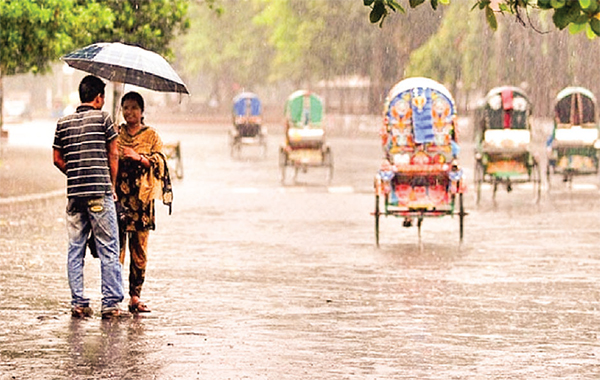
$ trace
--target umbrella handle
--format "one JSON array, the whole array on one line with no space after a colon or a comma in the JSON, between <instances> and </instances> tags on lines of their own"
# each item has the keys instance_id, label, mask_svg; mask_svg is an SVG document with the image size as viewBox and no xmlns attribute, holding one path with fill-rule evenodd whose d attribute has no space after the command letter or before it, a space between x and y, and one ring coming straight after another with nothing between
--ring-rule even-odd
<instances>
[{"instance_id":1,"label":"umbrella handle","mask_svg":"<svg viewBox=\"0 0 600 380\"><path fill-rule=\"evenodd\" d=\"M113 81L113 113L114 111L113 118L114 124L118 126L119 124L119 117L121 117L121 103L119 98L118 100L118 94L117 83ZM121 96L124 95L125 83L121 83L122 87L121 88Z\"/></svg>"}]
</instances>

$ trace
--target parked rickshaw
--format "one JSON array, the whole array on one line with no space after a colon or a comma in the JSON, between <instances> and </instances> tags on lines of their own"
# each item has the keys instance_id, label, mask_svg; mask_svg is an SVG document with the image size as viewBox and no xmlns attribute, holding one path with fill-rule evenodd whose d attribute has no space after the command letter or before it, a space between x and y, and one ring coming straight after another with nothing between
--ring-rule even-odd
<instances>
[{"instance_id":1,"label":"parked rickshaw","mask_svg":"<svg viewBox=\"0 0 600 380\"><path fill-rule=\"evenodd\" d=\"M333 172L333 155L330 147L325 141L324 108L322 99L314 93L303 90L298 90L290 95L286 101L284 113L285 119L285 143L280 147L279 156L280 178L283 185L286 181L288 168L293 170L294 181L300 171L307 172L308 168L321 167L326 169L326 180L328 184L332 180Z\"/></svg>"},{"instance_id":2,"label":"parked rickshaw","mask_svg":"<svg viewBox=\"0 0 600 380\"><path fill-rule=\"evenodd\" d=\"M183 161L181 151L181 145L180 141L163 143L163 150L165 155L167 159L167 164L172 177L174 172L177 179L183 179L184 174L183 167Z\"/></svg>"},{"instance_id":3,"label":"parked rickshaw","mask_svg":"<svg viewBox=\"0 0 600 380\"><path fill-rule=\"evenodd\" d=\"M415 77L400 81L392 88L387 97L384 109L384 120L381 132L384 159L382 165L375 178L375 235L377 247L379 244L380 216L391 216L404 218L404 227L411 227L415 218L420 238L422 221L427 217L458 216L460 240L463 238L465 212L463 202L463 194L466 189L462 170L457 161L458 152L455 103L451 94L443 85L429 78Z\"/></svg>"},{"instance_id":4,"label":"parked rickshaw","mask_svg":"<svg viewBox=\"0 0 600 380\"><path fill-rule=\"evenodd\" d=\"M500 184L506 187L507 192L511 192L514 184L532 182L535 200L539 201L541 193L541 175L539 161L531 151L531 127L530 118L532 106L525 92L518 87L502 86L491 89L486 96L484 103L479 110L479 115L475 129L475 142L476 140L474 179L476 190L477 204L481 200L482 183L492 184L494 200Z\"/></svg>"},{"instance_id":5,"label":"parked rickshaw","mask_svg":"<svg viewBox=\"0 0 600 380\"><path fill-rule=\"evenodd\" d=\"M574 176L583 175L597 175L599 171L599 154L600 144L596 110L596 99L592 92L582 87L567 87L558 93L555 104L555 112L553 133L547 143L549 156L547 171L547 182L550 190L552 173L562 175L564 182L571 184Z\"/></svg>"},{"instance_id":6,"label":"parked rickshaw","mask_svg":"<svg viewBox=\"0 0 600 380\"><path fill-rule=\"evenodd\" d=\"M230 143L230 151L232 157L240 157L243 145L260 146L262 157L266 156L267 146L266 130L262 125L262 106L259 98L256 94L249 92L242 92L234 97L232 111L233 123L233 127L230 131L229 137Z\"/></svg>"}]
</instances>

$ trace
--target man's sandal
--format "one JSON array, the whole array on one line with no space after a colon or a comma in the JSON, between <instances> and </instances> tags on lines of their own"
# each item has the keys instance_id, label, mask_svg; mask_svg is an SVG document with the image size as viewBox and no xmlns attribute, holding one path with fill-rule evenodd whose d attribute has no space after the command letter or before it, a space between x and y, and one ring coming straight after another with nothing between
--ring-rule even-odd
<instances>
[{"instance_id":1,"label":"man's sandal","mask_svg":"<svg viewBox=\"0 0 600 380\"><path fill-rule=\"evenodd\" d=\"M92 317L93 313L92 309L88 306L74 306L71 311L72 315L72 317L77 318L85 318Z\"/></svg>"},{"instance_id":2,"label":"man's sandal","mask_svg":"<svg viewBox=\"0 0 600 380\"><path fill-rule=\"evenodd\" d=\"M118 308L109 308L111 309L103 310L102 313L102 319L108 320L113 319L117 319L127 316Z\"/></svg>"},{"instance_id":3,"label":"man's sandal","mask_svg":"<svg viewBox=\"0 0 600 380\"><path fill-rule=\"evenodd\" d=\"M151 312L150 308L142 302L141 301L133 305L129 305L129 311L132 313L147 313Z\"/></svg>"}]
</instances>

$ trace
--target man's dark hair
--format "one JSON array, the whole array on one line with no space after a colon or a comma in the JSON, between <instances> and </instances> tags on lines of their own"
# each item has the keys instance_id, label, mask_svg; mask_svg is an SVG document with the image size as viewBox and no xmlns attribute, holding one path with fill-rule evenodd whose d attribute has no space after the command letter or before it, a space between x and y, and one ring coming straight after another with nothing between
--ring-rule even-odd
<instances>
[{"instance_id":1,"label":"man's dark hair","mask_svg":"<svg viewBox=\"0 0 600 380\"><path fill-rule=\"evenodd\" d=\"M97 77L92 75L88 75L81 80L79 87L79 93L80 99L82 103L87 103L91 102L99 95L105 95L105 84L102 80Z\"/></svg>"}]
</instances>

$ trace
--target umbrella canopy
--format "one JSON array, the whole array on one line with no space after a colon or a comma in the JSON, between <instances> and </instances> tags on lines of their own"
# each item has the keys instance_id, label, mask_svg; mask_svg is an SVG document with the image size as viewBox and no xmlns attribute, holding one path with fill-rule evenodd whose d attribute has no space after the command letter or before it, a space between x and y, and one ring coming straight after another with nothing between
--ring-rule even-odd
<instances>
[{"instance_id":1,"label":"umbrella canopy","mask_svg":"<svg viewBox=\"0 0 600 380\"><path fill-rule=\"evenodd\" d=\"M98 76L111 81L134 85L157 91L182 93L189 94L185 84L165 59L157 53L135 46L118 43L96 43L70 53L60 58L72 67Z\"/></svg>"}]
</instances>

